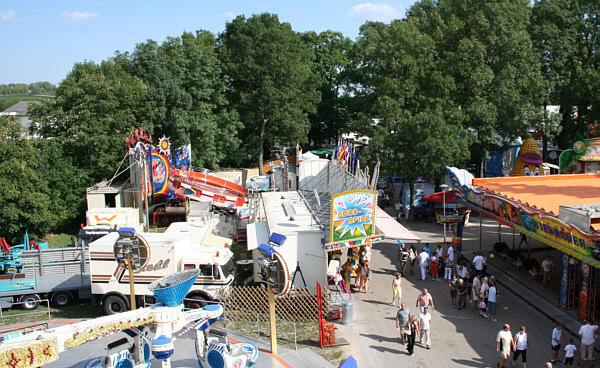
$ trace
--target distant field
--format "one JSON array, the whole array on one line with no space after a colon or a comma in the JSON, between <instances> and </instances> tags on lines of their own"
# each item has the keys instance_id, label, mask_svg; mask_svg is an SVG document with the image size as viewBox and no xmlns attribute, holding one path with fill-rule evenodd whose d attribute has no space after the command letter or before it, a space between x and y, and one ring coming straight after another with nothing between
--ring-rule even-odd
<instances>
[{"instance_id":1,"label":"distant field","mask_svg":"<svg viewBox=\"0 0 600 368\"><path fill-rule=\"evenodd\" d=\"M50 100L54 98L54 96L44 95L19 94L18 94L11 95L0 95L0 112L21 101L33 101Z\"/></svg>"}]
</instances>

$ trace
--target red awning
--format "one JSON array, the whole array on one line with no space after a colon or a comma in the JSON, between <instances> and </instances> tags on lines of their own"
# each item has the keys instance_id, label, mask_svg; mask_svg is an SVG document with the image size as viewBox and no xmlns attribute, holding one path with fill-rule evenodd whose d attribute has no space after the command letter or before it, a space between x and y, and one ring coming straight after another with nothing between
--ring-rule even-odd
<instances>
[{"instance_id":1,"label":"red awning","mask_svg":"<svg viewBox=\"0 0 600 368\"><path fill-rule=\"evenodd\" d=\"M422 199L431 203L433 203L442 204L444 200L443 192L438 192L436 193L430 194L423 197ZM445 192L445 203L448 204L458 204L455 200L455 190L450 190Z\"/></svg>"}]
</instances>

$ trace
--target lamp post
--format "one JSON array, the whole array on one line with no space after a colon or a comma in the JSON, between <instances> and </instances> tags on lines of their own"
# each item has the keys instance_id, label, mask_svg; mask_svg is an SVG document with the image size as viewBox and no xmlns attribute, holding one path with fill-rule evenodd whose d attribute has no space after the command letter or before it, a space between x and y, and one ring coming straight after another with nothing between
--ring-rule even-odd
<instances>
[{"instance_id":1,"label":"lamp post","mask_svg":"<svg viewBox=\"0 0 600 368\"><path fill-rule=\"evenodd\" d=\"M447 184L443 184L439 186L442 190L443 196L443 216L445 216L445 193L449 186ZM444 245L446 245L446 223L443 221L444 241Z\"/></svg>"}]
</instances>

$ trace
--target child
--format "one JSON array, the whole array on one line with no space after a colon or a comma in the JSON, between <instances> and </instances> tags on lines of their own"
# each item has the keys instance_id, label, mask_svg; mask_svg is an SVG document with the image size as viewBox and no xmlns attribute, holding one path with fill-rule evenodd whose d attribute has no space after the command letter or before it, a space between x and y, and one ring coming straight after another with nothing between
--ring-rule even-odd
<instances>
[{"instance_id":1,"label":"child","mask_svg":"<svg viewBox=\"0 0 600 368\"><path fill-rule=\"evenodd\" d=\"M432 257L432 261L430 267L432 278L433 281L438 281L438 268L437 257L433 256L435 257Z\"/></svg>"},{"instance_id":2,"label":"child","mask_svg":"<svg viewBox=\"0 0 600 368\"><path fill-rule=\"evenodd\" d=\"M482 300L479 304L480 311L480 315L486 318L488 318L488 316L486 312L487 308L486 303L483 301Z\"/></svg>"},{"instance_id":3,"label":"child","mask_svg":"<svg viewBox=\"0 0 600 368\"><path fill-rule=\"evenodd\" d=\"M569 338L568 343L565 347L565 351L566 351L564 363L564 368L572 368L574 354L577 349L573 343L573 338Z\"/></svg>"},{"instance_id":4,"label":"child","mask_svg":"<svg viewBox=\"0 0 600 368\"><path fill-rule=\"evenodd\" d=\"M458 286L457 277L454 273L452 276L451 282L449 283L452 306L453 307L457 306L456 305L457 289Z\"/></svg>"}]
</instances>

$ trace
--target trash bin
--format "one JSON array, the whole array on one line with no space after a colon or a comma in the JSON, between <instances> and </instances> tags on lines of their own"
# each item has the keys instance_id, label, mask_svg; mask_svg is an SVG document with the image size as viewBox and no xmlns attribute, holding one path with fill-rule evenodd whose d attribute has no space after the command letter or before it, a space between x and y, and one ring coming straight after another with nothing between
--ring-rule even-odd
<instances>
[{"instance_id":1,"label":"trash bin","mask_svg":"<svg viewBox=\"0 0 600 368\"><path fill-rule=\"evenodd\" d=\"M342 309L342 324L345 325L351 325L353 320L353 303L351 302L344 302Z\"/></svg>"}]
</instances>

